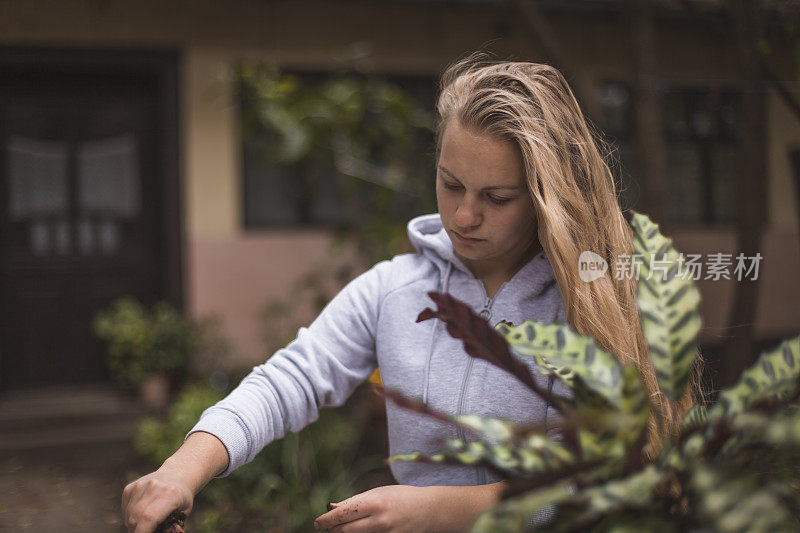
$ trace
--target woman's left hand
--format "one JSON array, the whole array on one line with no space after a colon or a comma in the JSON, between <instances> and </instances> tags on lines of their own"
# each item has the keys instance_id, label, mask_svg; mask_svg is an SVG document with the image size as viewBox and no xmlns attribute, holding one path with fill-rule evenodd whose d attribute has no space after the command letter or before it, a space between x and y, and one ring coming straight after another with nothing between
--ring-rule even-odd
<instances>
[{"instance_id":1,"label":"woman's left hand","mask_svg":"<svg viewBox=\"0 0 800 533\"><path fill-rule=\"evenodd\" d=\"M404 485L391 485L378 487L351 497L338 503L334 509L318 517L314 524L317 529L327 530L331 533L368 533L372 532L415 533L428 531L429 526L432 522L432 513L436 504L432 501L427 487L419 487Z\"/></svg>"},{"instance_id":2,"label":"woman's left hand","mask_svg":"<svg viewBox=\"0 0 800 533\"><path fill-rule=\"evenodd\" d=\"M406 532L421 533L429 532L444 533L468 531L476 517L497 502L507 486L503 481L491 484L471 486L436 486L418 487L406 485L395 485L383 486L361 493L336 504L336 508L317 518L314 525L318 529L326 529L332 533L357 533L380 532L402 533Z\"/></svg>"}]
</instances>

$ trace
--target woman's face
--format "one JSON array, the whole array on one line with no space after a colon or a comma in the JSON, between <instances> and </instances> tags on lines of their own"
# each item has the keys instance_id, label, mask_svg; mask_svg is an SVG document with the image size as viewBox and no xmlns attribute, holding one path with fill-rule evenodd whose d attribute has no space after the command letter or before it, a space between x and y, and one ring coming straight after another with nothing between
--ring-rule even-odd
<instances>
[{"instance_id":1,"label":"woman's face","mask_svg":"<svg viewBox=\"0 0 800 533\"><path fill-rule=\"evenodd\" d=\"M514 142L499 139L465 129L455 120L449 123L443 133L441 151L437 167L436 190L438 206L443 225L453 244L456 254L473 272L490 268L511 269L519 262L537 236L537 225L532 202L524 177L522 158Z\"/></svg>"}]
</instances>

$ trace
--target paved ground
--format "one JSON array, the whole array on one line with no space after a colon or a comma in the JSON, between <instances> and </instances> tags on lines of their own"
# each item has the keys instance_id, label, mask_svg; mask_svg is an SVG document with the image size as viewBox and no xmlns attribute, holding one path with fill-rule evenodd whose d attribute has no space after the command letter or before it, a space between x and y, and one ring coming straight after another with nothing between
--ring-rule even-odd
<instances>
[{"instance_id":1,"label":"paved ground","mask_svg":"<svg viewBox=\"0 0 800 533\"><path fill-rule=\"evenodd\" d=\"M13 458L4 461L0 474L0 531L93 532L98 531L124 531L119 514L119 496L122 484L119 478L111 473L74 472L57 466L49 466Z\"/></svg>"},{"instance_id":2,"label":"paved ground","mask_svg":"<svg viewBox=\"0 0 800 533\"><path fill-rule=\"evenodd\" d=\"M0 398L0 532L30 531L45 532L123 532L119 511L121 493L126 481L144 470L129 442L137 421L143 414L135 404L112 390L100 389L53 390L19 394Z\"/></svg>"}]
</instances>

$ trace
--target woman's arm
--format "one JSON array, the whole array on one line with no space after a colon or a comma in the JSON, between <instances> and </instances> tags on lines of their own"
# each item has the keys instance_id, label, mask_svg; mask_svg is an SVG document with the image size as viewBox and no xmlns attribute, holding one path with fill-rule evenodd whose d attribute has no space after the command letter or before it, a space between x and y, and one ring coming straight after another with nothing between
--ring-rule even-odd
<instances>
[{"instance_id":1,"label":"woman's arm","mask_svg":"<svg viewBox=\"0 0 800 533\"><path fill-rule=\"evenodd\" d=\"M226 469L229 460L227 451L221 441L213 435L202 432L197 432L190 435L180 448L171 456L167 458L159 469L131 483L124 488L122 499L122 509L124 524L131 533L150 533L174 510L190 513L193 503L193 498L213 477Z\"/></svg>"},{"instance_id":2,"label":"woman's arm","mask_svg":"<svg viewBox=\"0 0 800 533\"><path fill-rule=\"evenodd\" d=\"M492 484L471 486L440 486L418 487L403 485L394 485L379 487L354 496L336 504L333 510L317 518L314 525L318 529L324 529L334 533L353 531L416 532L445 533L466 531L480 514L497 503L506 487L505 481Z\"/></svg>"},{"instance_id":3,"label":"woman's arm","mask_svg":"<svg viewBox=\"0 0 800 533\"><path fill-rule=\"evenodd\" d=\"M221 475L226 475L254 458L263 447L290 432L297 432L318 419L320 407L343 405L356 387L367 379L377 366L375 341L380 303L391 275L389 262L382 262L352 281L333 298L311 325L299 329L296 339L253 370L227 397L205 411L191 432L204 431L218 437L230 455L229 465Z\"/></svg>"},{"instance_id":4,"label":"woman's arm","mask_svg":"<svg viewBox=\"0 0 800 533\"><path fill-rule=\"evenodd\" d=\"M491 484L471 486L436 486L424 487L430 494L431 501L436 502L438 510L432 517L430 531L453 532L467 531L478 516L499 502L503 492L509 486L504 481Z\"/></svg>"},{"instance_id":5,"label":"woman's arm","mask_svg":"<svg viewBox=\"0 0 800 533\"><path fill-rule=\"evenodd\" d=\"M235 390L219 403L206 410L180 449L157 470L126 487L123 497L123 514L130 531L149 532L174 509L190 512L194 495L215 476L226 474L252 459L267 443L282 437L288 431L296 432L317 419L319 408L325 405L341 405L357 385L365 380L375 368L375 326L385 278L389 278L385 261L358 277L337 295L309 327L300 329L297 339L251 372Z\"/></svg>"}]
</instances>

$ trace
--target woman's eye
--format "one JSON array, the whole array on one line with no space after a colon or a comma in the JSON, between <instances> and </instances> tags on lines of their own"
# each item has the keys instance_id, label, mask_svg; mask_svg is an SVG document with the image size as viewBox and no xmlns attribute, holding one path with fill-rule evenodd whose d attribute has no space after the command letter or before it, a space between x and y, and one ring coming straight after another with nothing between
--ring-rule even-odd
<instances>
[{"instance_id":1,"label":"woman's eye","mask_svg":"<svg viewBox=\"0 0 800 533\"><path fill-rule=\"evenodd\" d=\"M443 182L444 187L449 190L457 190L461 189L461 186L457 184L450 183L445 181L446 182Z\"/></svg>"},{"instance_id":2,"label":"woman's eye","mask_svg":"<svg viewBox=\"0 0 800 533\"><path fill-rule=\"evenodd\" d=\"M506 204L512 200L511 198L503 198L491 196L488 196L489 200L493 203L498 205L502 205Z\"/></svg>"}]
</instances>

